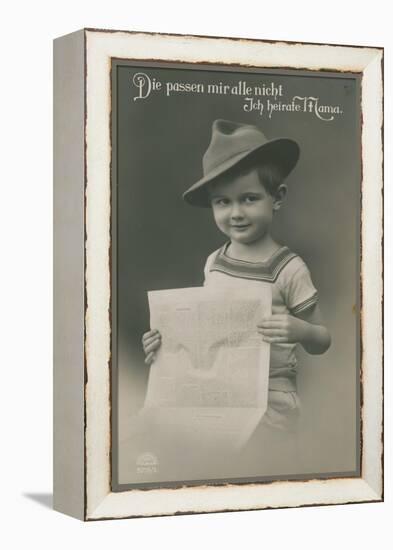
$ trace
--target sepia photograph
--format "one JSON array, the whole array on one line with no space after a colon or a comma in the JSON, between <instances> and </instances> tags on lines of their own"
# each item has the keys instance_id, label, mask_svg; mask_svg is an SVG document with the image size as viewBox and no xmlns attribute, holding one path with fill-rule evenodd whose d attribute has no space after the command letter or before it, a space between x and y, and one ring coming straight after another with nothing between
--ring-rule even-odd
<instances>
[{"instance_id":1,"label":"sepia photograph","mask_svg":"<svg viewBox=\"0 0 393 550\"><path fill-rule=\"evenodd\" d=\"M382 267L382 49L355 47L84 29L55 41L55 135L56 291L54 452L56 508L87 520L379 501L383 498ZM63 275L72 265L72 289ZM70 69L76 74L72 80L65 78ZM64 409L74 422L66 424Z\"/></svg>"},{"instance_id":2,"label":"sepia photograph","mask_svg":"<svg viewBox=\"0 0 393 550\"><path fill-rule=\"evenodd\" d=\"M393 72L388 70L393 41L387 2L364 5L333 0L322 6L303 1L279 3L161 2L57 2L51 10L23 1L2 5L4 54L2 97L4 269L3 421L3 538L17 548L66 549L84 547L100 550L128 545L149 550L251 549L255 547L301 550L383 549L391 538L393 476L389 475L392 453L392 259L393 201L392 172Z\"/></svg>"},{"instance_id":3,"label":"sepia photograph","mask_svg":"<svg viewBox=\"0 0 393 550\"><path fill-rule=\"evenodd\" d=\"M270 483L274 481L359 477L361 465L360 266L361 176L361 132L360 75L355 73L154 62L111 59L111 302L112 490L236 483Z\"/></svg>"}]
</instances>

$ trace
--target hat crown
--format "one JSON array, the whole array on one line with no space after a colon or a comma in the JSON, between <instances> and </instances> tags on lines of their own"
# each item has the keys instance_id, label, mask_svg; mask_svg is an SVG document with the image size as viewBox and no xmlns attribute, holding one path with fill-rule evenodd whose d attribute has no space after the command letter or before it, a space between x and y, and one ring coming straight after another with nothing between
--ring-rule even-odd
<instances>
[{"instance_id":1,"label":"hat crown","mask_svg":"<svg viewBox=\"0 0 393 550\"><path fill-rule=\"evenodd\" d=\"M183 193L183 197L189 204L206 207L210 205L208 190L208 185L220 176L244 161L255 163L267 163L277 166L282 176L286 178L297 163L300 151L298 143L289 138L277 138L268 140L259 128L250 124L239 123L227 120L220 119L213 122L211 140L208 148L203 158L203 177Z\"/></svg>"},{"instance_id":2,"label":"hat crown","mask_svg":"<svg viewBox=\"0 0 393 550\"><path fill-rule=\"evenodd\" d=\"M205 175L230 159L263 145L268 141L264 134L256 126L239 123L227 120L219 119L213 123L211 140L208 148L203 157L203 173Z\"/></svg>"}]
</instances>

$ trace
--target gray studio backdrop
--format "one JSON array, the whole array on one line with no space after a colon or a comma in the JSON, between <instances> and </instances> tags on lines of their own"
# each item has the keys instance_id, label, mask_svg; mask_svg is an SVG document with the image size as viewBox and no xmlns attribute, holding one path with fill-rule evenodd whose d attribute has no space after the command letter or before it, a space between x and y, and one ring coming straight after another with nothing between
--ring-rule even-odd
<instances>
[{"instance_id":1,"label":"gray studio backdrop","mask_svg":"<svg viewBox=\"0 0 393 550\"><path fill-rule=\"evenodd\" d=\"M360 181L360 119L358 82L354 76L323 73L228 72L212 68L137 66L131 62L118 62L113 64L113 187L115 210L112 234L116 248L112 283L115 289L114 359L113 452L116 461L115 470L120 484L138 483L135 467L136 442L129 436L129 425L143 403L149 371L143 360L141 336L150 327L146 290L199 286L203 284L203 267L207 256L226 241L214 224L210 210L194 208L182 202L181 193L202 176L202 157L209 143L213 119L222 118L259 125L268 137L289 137L297 141L302 149L299 163L288 179L289 192L285 205L275 218L274 237L302 256L310 269L314 283L319 292L321 309L332 336L332 346L324 356L310 356L299 349L298 391L302 402L300 437L301 468L293 474L352 474L359 466L358 418L359 414L359 379L358 334L359 311L358 288ZM319 98L319 105L339 106L340 113L320 113L323 118L335 117L332 121L322 120L310 105L310 111L274 111L271 116L256 109L246 113L244 96L179 91L166 95L165 82L202 83L206 90L209 83L238 84L240 79L252 86L271 85L282 86L277 102L289 103L294 96ZM152 91L146 99L134 99L139 92L133 81L136 73L145 73L150 80L163 83L161 90ZM269 96L259 97L266 104Z\"/></svg>"}]
</instances>

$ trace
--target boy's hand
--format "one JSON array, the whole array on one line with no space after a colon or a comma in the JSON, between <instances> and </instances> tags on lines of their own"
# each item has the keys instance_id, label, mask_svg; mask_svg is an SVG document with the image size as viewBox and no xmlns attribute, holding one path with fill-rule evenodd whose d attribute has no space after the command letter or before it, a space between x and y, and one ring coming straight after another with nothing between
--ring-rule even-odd
<instances>
[{"instance_id":1,"label":"boy's hand","mask_svg":"<svg viewBox=\"0 0 393 550\"><path fill-rule=\"evenodd\" d=\"M154 361L155 355L157 351L161 345L161 335L158 330L154 329L145 333L142 338L142 342L143 348L145 355L145 363L149 365Z\"/></svg>"},{"instance_id":2,"label":"boy's hand","mask_svg":"<svg viewBox=\"0 0 393 550\"><path fill-rule=\"evenodd\" d=\"M258 324L257 329L262 336L264 341L272 344L279 343L302 343L307 337L309 323L298 318L287 314L277 314L265 318Z\"/></svg>"}]
</instances>

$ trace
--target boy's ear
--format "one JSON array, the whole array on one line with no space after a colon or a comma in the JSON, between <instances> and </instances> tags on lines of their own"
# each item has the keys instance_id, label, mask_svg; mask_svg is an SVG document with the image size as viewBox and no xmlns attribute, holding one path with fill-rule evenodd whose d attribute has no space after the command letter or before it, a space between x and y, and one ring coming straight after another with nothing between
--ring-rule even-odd
<instances>
[{"instance_id":1,"label":"boy's ear","mask_svg":"<svg viewBox=\"0 0 393 550\"><path fill-rule=\"evenodd\" d=\"M280 209L283 202L286 196L287 192L287 187L285 184L281 184L278 188L276 193L275 196L273 206L273 210L276 211Z\"/></svg>"}]
</instances>

